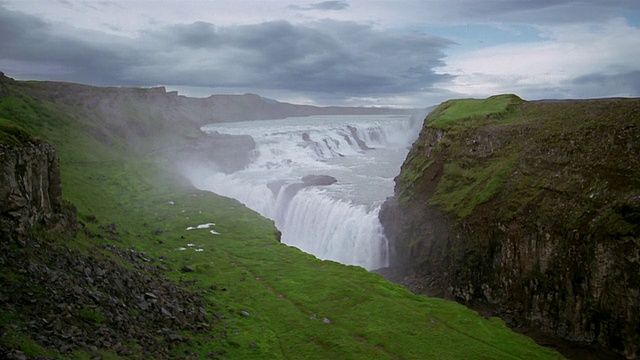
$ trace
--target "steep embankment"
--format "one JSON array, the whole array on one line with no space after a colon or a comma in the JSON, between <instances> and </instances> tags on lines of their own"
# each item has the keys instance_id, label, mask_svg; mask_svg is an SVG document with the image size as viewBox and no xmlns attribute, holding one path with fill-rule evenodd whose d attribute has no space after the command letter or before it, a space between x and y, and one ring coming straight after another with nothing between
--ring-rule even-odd
<instances>
[{"instance_id":1,"label":"steep embankment","mask_svg":"<svg viewBox=\"0 0 640 360\"><path fill-rule=\"evenodd\" d=\"M380 218L395 247L395 266L407 267L404 282L416 292L455 298L465 303L495 305L502 317L514 325L529 325L578 343L603 345L630 358L638 358L640 339L640 161L640 99L617 99L525 102L513 95L502 95L483 100L456 100L443 103L427 117L419 138L413 146L396 181L395 196L385 203Z\"/></svg>"},{"instance_id":2,"label":"steep embankment","mask_svg":"<svg viewBox=\"0 0 640 360\"><path fill-rule=\"evenodd\" d=\"M485 319L456 303L416 296L404 289L362 269L320 260L278 242L274 224L233 200L191 188L162 158L147 150L174 135L177 142L186 141L190 128L167 118L145 114L117 119L103 118L86 101L72 106L55 99L74 99L74 93L60 93L54 99L36 94L32 89L50 85L37 83L18 83L5 79L0 82L0 117L54 143L59 155L64 198L75 203L80 228L73 239L41 227L26 231L27 240L19 243L3 235L0 253L0 357L46 356L52 358L129 358L330 359L405 359L446 358L523 359L560 358L554 351L541 348L528 338L511 332L500 319ZM146 103L146 90L126 90L131 107L140 108ZM25 213L43 218L39 207L26 206ZM142 131L116 131L118 122ZM11 184L21 184L23 180L3 183L10 194L16 191ZM95 103L103 102L96 89ZM153 129L160 124L168 133ZM35 186L36 195L46 186Z\"/></svg>"}]
</instances>

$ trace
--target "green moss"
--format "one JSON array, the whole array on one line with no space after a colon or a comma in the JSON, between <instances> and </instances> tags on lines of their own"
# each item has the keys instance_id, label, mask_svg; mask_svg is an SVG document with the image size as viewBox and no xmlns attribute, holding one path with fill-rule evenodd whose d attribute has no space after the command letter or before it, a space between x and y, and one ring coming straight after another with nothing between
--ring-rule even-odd
<instances>
[{"instance_id":1,"label":"green moss","mask_svg":"<svg viewBox=\"0 0 640 360\"><path fill-rule=\"evenodd\" d=\"M617 237L637 235L640 231L640 227L639 223L640 217L640 209L636 209L626 204L622 205L618 205L605 209L596 220L596 226L609 236Z\"/></svg>"},{"instance_id":2,"label":"green moss","mask_svg":"<svg viewBox=\"0 0 640 360\"><path fill-rule=\"evenodd\" d=\"M431 205L439 205L446 211L454 213L459 217L463 218L471 214L472 210L477 206L490 200L493 196L497 194L508 174L514 170L516 156L512 156L507 158L498 158L487 161L487 163L479 163L466 167L461 166L460 162L451 162L445 165L443 175L437 186L434 196L431 201Z\"/></svg>"},{"instance_id":3,"label":"green moss","mask_svg":"<svg viewBox=\"0 0 640 360\"><path fill-rule=\"evenodd\" d=\"M416 183L424 174L427 169L433 165L434 160L423 157L413 156L405 161L405 165L400 175L400 179L399 183L401 186L399 193L400 202L405 202L411 199L413 192L413 187Z\"/></svg>"},{"instance_id":4,"label":"green moss","mask_svg":"<svg viewBox=\"0 0 640 360\"><path fill-rule=\"evenodd\" d=\"M14 326L5 326L0 328L2 335L0 339L0 344L1 344L9 348L20 349L26 356L31 357L61 358L59 352L45 348L38 344L21 331L16 329ZM0 324L4 323L4 316L12 316L12 314L4 312L0 312L0 317L1 321Z\"/></svg>"},{"instance_id":5,"label":"green moss","mask_svg":"<svg viewBox=\"0 0 640 360\"><path fill-rule=\"evenodd\" d=\"M13 146L21 146L27 143L35 141L29 132L17 124L6 119L0 117L0 144L8 145Z\"/></svg>"},{"instance_id":6,"label":"green moss","mask_svg":"<svg viewBox=\"0 0 640 360\"><path fill-rule=\"evenodd\" d=\"M82 319L87 322L93 324L102 324L105 319L98 309L85 306L77 311L77 315Z\"/></svg>"}]
</instances>

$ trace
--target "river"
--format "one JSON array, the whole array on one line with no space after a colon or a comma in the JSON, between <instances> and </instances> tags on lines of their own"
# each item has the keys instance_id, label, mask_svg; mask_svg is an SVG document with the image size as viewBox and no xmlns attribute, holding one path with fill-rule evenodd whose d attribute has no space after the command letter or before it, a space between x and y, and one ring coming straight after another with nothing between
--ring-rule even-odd
<instances>
[{"instance_id":1,"label":"river","mask_svg":"<svg viewBox=\"0 0 640 360\"><path fill-rule=\"evenodd\" d=\"M326 116L293 117L281 120L267 120L214 124L203 127L202 131L238 135L251 135L256 142L251 164L240 171L228 175L206 167L186 169L185 173L196 187L236 199L262 215L273 220L282 234L282 242L300 249L317 257L372 270L388 266L389 258L389 247L378 219L378 212L386 197L393 195L394 178L398 173L410 146L417 137L422 124L422 118L413 118L408 115L342 115ZM308 175L329 175L338 181L330 185L311 185L301 180Z\"/></svg>"}]
</instances>

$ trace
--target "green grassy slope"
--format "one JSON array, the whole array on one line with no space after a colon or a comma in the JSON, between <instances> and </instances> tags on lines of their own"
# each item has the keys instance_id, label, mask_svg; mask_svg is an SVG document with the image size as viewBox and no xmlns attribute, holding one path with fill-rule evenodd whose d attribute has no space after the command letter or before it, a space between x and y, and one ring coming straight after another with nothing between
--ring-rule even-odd
<instances>
[{"instance_id":1,"label":"green grassy slope","mask_svg":"<svg viewBox=\"0 0 640 360\"><path fill-rule=\"evenodd\" d=\"M156 264L167 267L166 276L203 295L209 303L208 312L217 314L225 328L226 337L217 340L210 334L184 334L192 339L190 343L177 348L175 356L184 355L185 349L203 358L213 349L223 349L227 359L372 359L527 359L560 358L557 353L538 346L530 339L512 332L498 319L484 319L461 305L437 299L415 296L405 289L363 269L320 260L277 241L273 223L233 200L193 189L161 159L145 157L140 151L132 151L128 141L114 137L100 143L87 129L103 130L87 116L86 109L72 113L73 106L56 104L31 98L27 91L16 85L6 85L0 95L0 116L5 124L15 124L55 144L60 156L64 197L77 205L80 220L86 224L87 230L78 234L71 245L81 250L98 249L106 244L135 248ZM216 223L209 229L186 229L204 223ZM108 224L117 224L117 233L104 230ZM73 357L88 358L88 353L76 352Z\"/></svg>"}]
</instances>

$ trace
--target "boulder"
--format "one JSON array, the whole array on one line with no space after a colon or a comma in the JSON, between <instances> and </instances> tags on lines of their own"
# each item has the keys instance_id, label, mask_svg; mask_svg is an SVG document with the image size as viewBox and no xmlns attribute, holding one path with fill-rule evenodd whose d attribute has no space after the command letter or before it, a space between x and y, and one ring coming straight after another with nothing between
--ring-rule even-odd
<instances>
[{"instance_id":1,"label":"boulder","mask_svg":"<svg viewBox=\"0 0 640 360\"><path fill-rule=\"evenodd\" d=\"M302 178L302 180L305 186L326 186L331 185L337 182L337 179L331 176L327 175L307 175Z\"/></svg>"}]
</instances>

